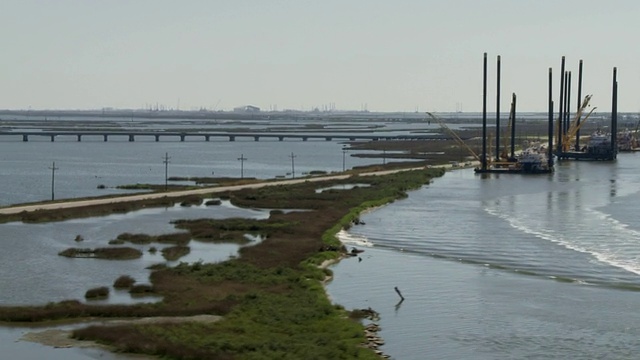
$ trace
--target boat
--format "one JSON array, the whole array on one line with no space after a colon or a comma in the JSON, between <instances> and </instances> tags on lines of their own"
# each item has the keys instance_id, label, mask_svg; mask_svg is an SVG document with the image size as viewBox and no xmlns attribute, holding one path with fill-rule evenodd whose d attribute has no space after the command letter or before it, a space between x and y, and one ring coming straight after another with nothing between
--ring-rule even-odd
<instances>
[{"instance_id":1,"label":"boat","mask_svg":"<svg viewBox=\"0 0 640 360\"><path fill-rule=\"evenodd\" d=\"M637 135L637 130L633 132L627 129L617 134L617 139L618 151L627 152L636 151L639 149Z\"/></svg>"},{"instance_id":2,"label":"boat","mask_svg":"<svg viewBox=\"0 0 640 360\"><path fill-rule=\"evenodd\" d=\"M546 153L546 150L543 146L538 148L529 148L520 153L517 157L517 160L514 166L520 172L529 174L548 173L552 172L552 169L549 165L548 157Z\"/></svg>"}]
</instances>

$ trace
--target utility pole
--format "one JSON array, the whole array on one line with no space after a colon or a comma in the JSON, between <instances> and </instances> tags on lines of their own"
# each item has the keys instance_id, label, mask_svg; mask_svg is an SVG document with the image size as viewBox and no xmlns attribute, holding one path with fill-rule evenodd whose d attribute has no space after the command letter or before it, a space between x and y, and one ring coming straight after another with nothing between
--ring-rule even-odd
<instances>
[{"instance_id":1,"label":"utility pole","mask_svg":"<svg viewBox=\"0 0 640 360\"><path fill-rule=\"evenodd\" d=\"M345 160L346 154L346 147L343 147L342 152L343 155L342 160L342 171L345 172L346 168L346 158Z\"/></svg>"},{"instance_id":2,"label":"utility pole","mask_svg":"<svg viewBox=\"0 0 640 360\"><path fill-rule=\"evenodd\" d=\"M246 160L248 159L244 157L242 153L241 155L242 156L237 159L241 162L241 180L243 177L243 164L245 160Z\"/></svg>"},{"instance_id":3,"label":"utility pole","mask_svg":"<svg viewBox=\"0 0 640 360\"><path fill-rule=\"evenodd\" d=\"M386 149L383 149L383 165L386 165Z\"/></svg>"},{"instance_id":4,"label":"utility pole","mask_svg":"<svg viewBox=\"0 0 640 360\"><path fill-rule=\"evenodd\" d=\"M294 158L296 157L293 152L292 152L290 156L291 160L292 172L292 178L295 178L295 169Z\"/></svg>"},{"instance_id":5,"label":"utility pole","mask_svg":"<svg viewBox=\"0 0 640 360\"><path fill-rule=\"evenodd\" d=\"M165 189L163 190L167 191L168 189L168 166L170 157L168 157L168 153L165 153L165 157L163 158L163 162L165 165Z\"/></svg>"},{"instance_id":6,"label":"utility pole","mask_svg":"<svg viewBox=\"0 0 640 360\"><path fill-rule=\"evenodd\" d=\"M59 169L55 166L55 160L52 165L52 167L48 168L52 170L52 174L51 191L51 200L53 201L55 198L54 193L55 175L55 170Z\"/></svg>"}]
</instances>

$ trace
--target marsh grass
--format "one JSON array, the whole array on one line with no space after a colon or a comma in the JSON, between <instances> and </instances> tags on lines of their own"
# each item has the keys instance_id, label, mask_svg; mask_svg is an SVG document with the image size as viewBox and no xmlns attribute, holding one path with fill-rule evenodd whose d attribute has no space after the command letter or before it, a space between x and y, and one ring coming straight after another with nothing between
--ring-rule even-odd
<instances>
[{"instance_id":1,"label":"marsh grass","mask_svg":"<svg viewBox=\"0 0 640 360\"><path fill-rule=\"evenodd\" d=\"M381 176L358 177L356 181L371 185L335 194L314 193L318 184L310 183L240 190L224 194L236 205L252 208L303 209L308 211L272 212L268 220L213 220L209 219L178 221L175 225L189 231L194 238L205 237L216 238L223 232L243 234L256 232L265 238L256 245L242 247L238 258L214 264L200 262L192 264L181 263L174 267L159 266L150 274L151 285L134 285L130 290L162 297L160 302L125 306L87 305L74 302L55 303L42 307L22 307L0 308L0 321L34 321L95 316L110 317L172 316L202 314L224 315L224 319L214 324L178 323L174 324L99 326L76 330L73 337L94 340L114 345L118 351L138 352L166 358L265 359L379 359L374 352L361 346L365 341L363 325L357 320L352 320L344 308L331 305L321 283L332 271L317 267L322 261L337 258L346 252L335 235L340 229L349 227L364 209L407 197L406 192L428 183L432 177L443 175L442 169L428 169ZM325 186L353 183L354 178L343 181L328 181Z\"/></svg>"},{"instance_id":2,"label":"marsh grass","mask_svg":"<svg viewBox=\"0 0 640 360\"><path fill-rule=\"evenodd\" d=\"M186 230L193 238L203 242L223 243L235 243L243 245L252 241L244 235L249 234L264 238L268 237L272 234L294 225L286 221L262 220L239 218L230 218L225 220L207 219L185 220L178 220L173 222L176 228Z\"/></svg>"},{"instance_id":3,"label":"marsh grass","mask_svg":"<svg viewBox=\"0 0 640 360\"><path fill-rule=\"evenodd\" d=\"M130 276L126 275L123 275L119 277L114 281L113 287L117 289L124 289L131 288L134 284L136 282L135 279Z\"/></svg>"},{"instance_id":4,"label":"marsh grass","mask_svg":"<svg viewBox=\"0 0 640 360\"><path fill-rule=\"evenodd\" d=\"M176 245L177 246L173 246L162 248L161 252L166 261L174 261L190 253L190 249L188 246Z\"/></svg>"},{"instance_id":5,"label":"marsh grass","mask_svg":"<svg viewBox=\"0 0 640 360\"><path fill-rule=\"evenodd\" d=\"M185 245L189 243L192 237L192 235L187 232L177 232L175 233L156 235L155 236L139 233L134 234L130 233L123 233L119 234L115 240L123 242L128 242L132 244L142 245L154 243L167 244Z\"/></svg>"},{"instance_id":6,"label":"marsh grass","mask_svg":"<svg viewBox=\"0 0 640 360\"><path fill-rule=\"evenodd\" d=\"M107 298L109 295L109 289L110 288L102 286L104 287L99 287L90 289L86 291L85 296L86 299L100 299Z\"/></svg>"},{"instance_id":7,"label":"marsh grass","mask_svg":"<svg viewBox=\"0 0 640 360\"><path fill-rule=\"evenodd\" d=\"M115 248L98 248L94 249L86 248L69 248L59 253L58 255L67 257L78 258L91 258L117 260L128 260L140 258L143 254L140 250L128 247L119 247Z\"/></svg>"},{"instance_id":8,"label":"marsh grass","mask_svg":"<svg viewBox=\"0 0 640 360\"><path fill-rule=\"evenodd\" d=\"M152 285L146 284L137 284L131 286L129 292L130 294L140 296L152 294L154 293L154 289Z\"/></svg>"},{"instance_id":9,"label":"marsh grass","mask_svg":"<svg viewBox=\"0 0 640 360\"><path fill-rule=\"evenodd\" d=\"M185 198L180 204L180 206L184 207L197 206L201 205L203 200L200 196L192 196Z\"/></svg>"}]
</instances>

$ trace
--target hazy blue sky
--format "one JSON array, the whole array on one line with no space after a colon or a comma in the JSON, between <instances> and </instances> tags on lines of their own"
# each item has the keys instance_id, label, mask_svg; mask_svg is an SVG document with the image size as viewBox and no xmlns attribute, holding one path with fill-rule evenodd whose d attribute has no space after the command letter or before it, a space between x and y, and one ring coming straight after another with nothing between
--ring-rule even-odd
<instances>
[{"instance_id":1,"label":"hazy blue sky","mask_svg":"<svg viewBox=\"0 0 640 360\"><path fill-rule=\"evenodd\" d=\"M141 108L156 104L187 110L202 107L228 110L247 103L266 109L310 109L314 107L378 111L482 111L482 58L485 51L489 58L489 111L495 109L496 55L502 55L502 109L507 112L512 91L518 95L518 111L546 111L548 67L554 67L554 96L557 100L561 55L565 55L575 83L580 58L584 61L583 94L593 94L592 104L602 111L610 111L612 68L618 67L619 111L640 111L640 24L640 0L327 0L317 1L277 0L1 0L0 5L0 109L52 109Z\"/></svg>"}]
</instances>

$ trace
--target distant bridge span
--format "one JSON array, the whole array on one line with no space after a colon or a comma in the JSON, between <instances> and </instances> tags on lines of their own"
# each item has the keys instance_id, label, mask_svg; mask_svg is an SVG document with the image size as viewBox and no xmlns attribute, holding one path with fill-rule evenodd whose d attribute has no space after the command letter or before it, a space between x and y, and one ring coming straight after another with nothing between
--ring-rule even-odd
<instances>
[{"instance_id":1,"label":"distant bridge span","mask_svg":"<svg viewBox=\"0 0 640 360\"><path fill-rule=\"evenodd\" d=\"M23 142L28 142L30 137L48 137L52 143L58 136L75 136L78 142L82 141L82 137L95 137L102 138L105 142L114 137L126 137L131 143L137 138L148 137L154 138L157 143L161 137L166 138L177 138L181 141L185 141L186 137L195 138L199 138L209 142L211 138L225 138L229 141L234 141L238 138L251 138L258 142L262 138L275 138L281 141L288 139L300 139L304 141L311 139L323 139L327 141L338 140L352 141L363 140L369 141L390 140L433 140L444 139L440 134L404 135L382 135L360 134L343 135L335 134L282 133L258 132L239 132L235 133L225 132L180 132L158 131L36 131L6 131L0 132L0 136L8 136L21 137Z\"/></svg>"}]
</instances>

